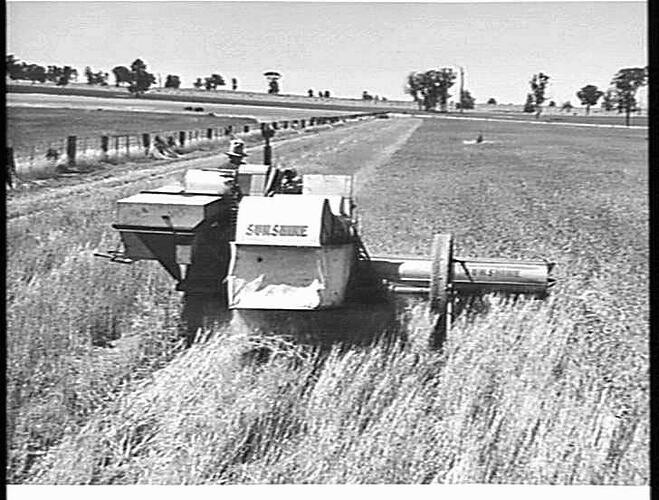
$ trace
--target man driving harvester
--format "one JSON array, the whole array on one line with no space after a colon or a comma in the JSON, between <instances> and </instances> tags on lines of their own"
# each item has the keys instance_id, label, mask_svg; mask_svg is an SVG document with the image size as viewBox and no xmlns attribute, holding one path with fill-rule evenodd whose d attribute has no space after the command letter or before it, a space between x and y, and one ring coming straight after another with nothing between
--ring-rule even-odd
<instances>
[{"instance_id":1,"label":"man driving harvester","mask_svg":"<svg viewBox=\"0 0 659 500\"><path fill-rule=\"evenodd\" d=\"M246 163L243 161L245 157L249 156L244 150L245 146L244 141L237 139L231 140L229 151L225 152L225 153L229 158L230 167L237 171L240 165Z\"/></svg>"},{"instance_id":2,"label":"man driving harvester","mask_svg":"<svg viewBox=\"0 0 659 500\"><path fill-rule=\"evenodd\" d=\"M245 145L243 141L239 139L234 139L230 142L229 151L224 153L229 157L229 164L227 168L234 171L234 176L237 176L240 166L245 164L244 159L248 154L244 151ZM242 199L243 194L238 183L234 177L231 190L237 203Z\"/></svg>"}]
</instances>

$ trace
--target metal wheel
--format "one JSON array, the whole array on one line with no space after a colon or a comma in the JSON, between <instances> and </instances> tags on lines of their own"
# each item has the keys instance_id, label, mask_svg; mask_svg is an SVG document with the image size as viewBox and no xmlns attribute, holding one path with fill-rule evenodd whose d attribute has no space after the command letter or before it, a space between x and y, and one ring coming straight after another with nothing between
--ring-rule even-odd
<instances>
[{"instance_id":1,"label":"metal wheel","mask_svg":"<svg viewBox=\"0 0 659 500\"><path fill-rule=\"evenodd\" d=\"M453 240L451 234L445 234L439 233L434 236L431 253L432 264L429 296L430 304L430 311L437 314L446 315L448 306L451 299L449 287L450 281L451 265L453 258Z\"/></svg>"}]
</instances>

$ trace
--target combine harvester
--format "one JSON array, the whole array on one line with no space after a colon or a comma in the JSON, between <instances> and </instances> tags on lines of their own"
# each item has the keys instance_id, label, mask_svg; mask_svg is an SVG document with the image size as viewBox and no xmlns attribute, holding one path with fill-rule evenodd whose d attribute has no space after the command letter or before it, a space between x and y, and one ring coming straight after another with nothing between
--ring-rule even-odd
<instances>
[{"instance_id":1,"label":"combine harvester","mask_svg":"<svg viewBox=\"0 0 659 500\"><path fill-rule=\"evenodd\" d=\"M205 318L239 318L255 331L297 335L326 340L366 341L390 327L398 316L399 296L427 298L429 316L435 325L435 338L443 338L450 325L455 297L493 292L544 297L554 280L549 276L554 264L546 261L516 261L497 259L461 259L453 255L453 241L450 234L435 234L429 258L404 258L369 255L358 232L352 189L354 180L348 175L304 175L294 194L284 185L282 172L273 165L242 164L237 170L201 169L187 170L182 185L172 185L145 191L118 201L115 228L120 234L124 249L96 255L124 264L142 260L156 260L167 270L185 296L184 314L192 336Z\"/></svg>"}]
</instances>

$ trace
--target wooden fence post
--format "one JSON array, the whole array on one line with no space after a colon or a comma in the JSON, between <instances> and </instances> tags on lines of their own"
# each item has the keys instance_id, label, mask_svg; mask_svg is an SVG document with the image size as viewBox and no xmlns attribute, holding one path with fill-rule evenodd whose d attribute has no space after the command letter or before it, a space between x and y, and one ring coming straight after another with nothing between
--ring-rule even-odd
<instances>
[{"instance_id":1,"label":"wooden fence post","mask_svg":"<svg viewBox=\"0 0 659 500\"><path fill-rule=\"evenodd\" d=\"M151 138L149 133L143 133L142 136L142 142L144 149L145 155L148 155L150 147Z\"/></svg>"},{"instance_id":2,"label":"wooden fence post","mask_svg":"<svg viewBox=\"0 0 659 500\"><path fill-rule=\"evenodd\" d=\"M250 126L248 125L244 125L243 129L244 133L249 133L250 131Z\"/></svg>"},{"instance_id":3,"label":"wooden fence post","mask_svg":"<svg viewBox=\"0 0 659 500\"><path fill-rule=\"evenodd\" d=\"M108 155L109 145L109 137L107 136L101 136L101 144L100 146L102 153L103 158L106 159Z\"/></svg>"},{"instance_id":4,"label":"wooden fence post","mask_svg":"<svg viewBox=\"0 0 659 500\"><path fill-rule=\"evenodd\" d=\"M76 161L76 146L77 136L67 136L67 150L68 166L74 166Z\"/></svg>"},{"instance_id":5,"label":"wooden fence post","mask_svg":"<svg viewBox=\"0 0 659 500\"><path fill-rule=\"evenodd\" d=\"M207 139L212 140L213 136L213 129L211 128L207 128L207 134L206 132Z\"/></svg>"}]
</instances>

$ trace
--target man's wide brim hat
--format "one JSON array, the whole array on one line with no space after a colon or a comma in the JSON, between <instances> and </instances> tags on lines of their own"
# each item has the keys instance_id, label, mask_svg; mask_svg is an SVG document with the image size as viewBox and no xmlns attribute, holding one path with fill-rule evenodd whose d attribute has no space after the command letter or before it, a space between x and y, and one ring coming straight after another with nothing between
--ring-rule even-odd
<instances>
[{"instance_id":1,"label":"man's wide brim hat","mask_svg":"<svg viewBox=\"0 0 659 500\"><path fill-rule=\"evenodd\" d=\"M244 150L244 143L241 141L235 140L231 141L229 151L225 152L226 155L230 157L238 157L242 158L248 156L249 156Z\"/></svg>"}]
</instances>

